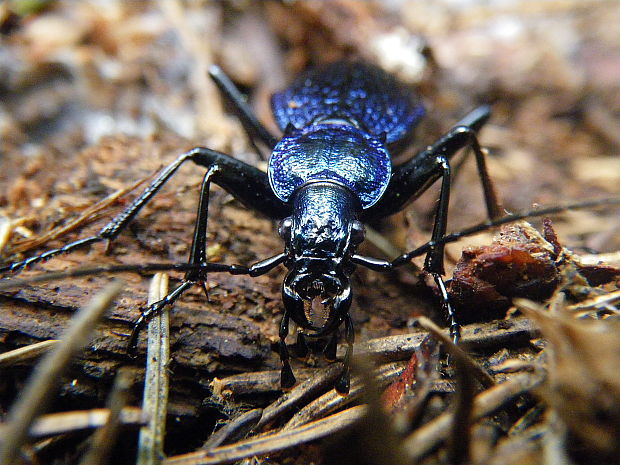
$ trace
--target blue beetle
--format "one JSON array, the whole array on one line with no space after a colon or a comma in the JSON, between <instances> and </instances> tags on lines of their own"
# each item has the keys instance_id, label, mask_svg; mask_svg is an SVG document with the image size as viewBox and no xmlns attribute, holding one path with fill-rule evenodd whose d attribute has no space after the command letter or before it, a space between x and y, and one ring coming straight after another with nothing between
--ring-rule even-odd
<instances>
[{"instance_id":1,"label":"blue beetle","mask_svg":"<svg viewBox=\"0 0 620 465\"><path fill-rule=\"evenodd\" d=\"M350 276L358 265L382 272L407 264L420 250L408 252L391 261L358 255L357 249L364 239L364 222L393 214L439 179L441 187L431 240L423 267L437 283L454 342L459 340L460 330L442 277L448 202L450 190L450 159L460 148L471 147L476 158L489 218L500 217L500 207L485 166L484 154L475 134L490 117L490 109L485 106L475 109L437 141L400 166L392 167L392 155L402 150L412 138L413 130L425 113L424 107L413 91L377 66L355 61L343 61L319 67L297 78L289 87L272 98L273 115L283 134L279 141L257 120L230 79L216 65L211 68L210 75L224 95L231 103L253 143L266 145L271 151L267 173L225 154L203 147L197 147L181 155L161 172L139 196L97 234L3 267L0 271L18 271L27 266L96 242L114 239L181 166L189 160L207 169L202 184L188 270L181 284L160 301L144 309L130 337L129 348L135 350L139 331L151 315L172 304L191 286L205 283L208 270L259 276L282 264L288 269L282 288L284 312L280 327L281 386L290 389L296 382L290 363L286 339L291 318L300 329L296 343L297 352L303 355L307 350L306 337L330 337L324 352L328 358L335 359L339 328L343 325L347 347L342 374L334 386L343 395L349 391L349 365L354 339L354 330L349 311L352 300ZM284 243L284 251L250 266L215 264L207 262L206 248L209 190L211 183L216 183L250 208L280 222L279 233Z\"/></svg>"}]
</instances>

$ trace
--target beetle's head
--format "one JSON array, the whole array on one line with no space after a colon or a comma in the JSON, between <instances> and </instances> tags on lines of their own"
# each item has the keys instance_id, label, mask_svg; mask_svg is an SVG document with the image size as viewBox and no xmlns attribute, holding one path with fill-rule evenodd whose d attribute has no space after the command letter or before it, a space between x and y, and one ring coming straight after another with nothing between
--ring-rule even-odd
<instances>
[{"instance_id":1,"label":"beetle's head","mask_svg":"<svg viewBox=\"0 0 620 465\"><path fill-rule=\"evenodd\" d=\"M287 264L289 271L283 283L283 293L284 303L292 318L299 324L309 329L322 330L334 323L348 310L351 297L349 277L354 268L350 258L364 238L364 228L361 222L356 219L356 210L349 203L323 194L323 196L307 196L301 208L296 209L294 215L283 220L278 231L285 242L289 257ZM348 194L335 190L341 195Z\"/></svg>"}]
</instances>

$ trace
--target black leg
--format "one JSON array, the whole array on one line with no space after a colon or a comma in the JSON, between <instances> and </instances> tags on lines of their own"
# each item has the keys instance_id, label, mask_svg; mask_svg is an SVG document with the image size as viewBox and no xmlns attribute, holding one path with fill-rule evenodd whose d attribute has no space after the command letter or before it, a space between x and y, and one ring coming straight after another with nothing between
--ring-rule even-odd
<instances>
[{"instance_id":1,"label":"black leg","mask_svg":"<svg viewBox=\"0 0 620 465\"><path fill-rule=\"evenodd\" d=\"M363 220L388 216L401 210L405 204L421 195L432 184L443 174L437 170L438 158L442 157L449 160L459 150L466 147L470 147L474 153L480 177L489 218L501 217L501 209L486 167L485 157L477 138L475 132L488 118L488 107L481 107L468 114L462 121L471 125L458 125L445 134L440 140L417 155L408 162L396 168L390 180L387 190L377 204L364 211Z\"/></svg>"},{"instance_id":2,"label":"black leg","mask_svg":"<svg viewBox=\"0 0 620 465\"><path fill-rule=\"evenodd\" d=\"M302 332L298 332L296 341L294 347L295 355L300 358L304 358L308 356L309 350L308 344L305 336Z\"/></svg>"},{"instance_id":3,"label":"black leg","mask_svg":"<svg viewBox=\"0 0 620 465\"><path fill-rule=\"evenodd\" d=\"M218 172L218 166L214 165L208 170L203 179L195 224L193 239L188 263L194 265L203 265L207 263L206 248L206 239L208 219L208 208L210 183L215 174ZM128 352L131 356L136 352L139 333L150 319L169 305L173 305L176 300L187 290L197 283L203 283L206 279L206 272L189 271L185 275L184 281L170 293L162 299L154 303L144 310L139 318L135 323L128 344Z\"/></svg>"},{"instance_id":4,"label":"black leg","mask_svg":"<svg viewBox=\"0 0 620 465\"><path fill-rule=\"evenodd\" d=\"M212 272L225 272L236 275L243 274L254 277L267 273L284 262L288 256L284 253L281 253L256 263L249 267L206 262L198 263L203 266L203 270L188 272L183 282L163 299L154 303L142 311L141 316L135 321L128 343L127 351L131 355L136 353L138 338L140 332L151 318L161 311L168 305L171 305L188 289L197 282L187 278L188 275L197 279L206 279L207 268ZM194 243L191 249L194 250Z\"/></svg>"},{"instance_id":5,"label":"black leg","mask_svg":"<svg viewBox=\"0 0 620 465\"><path fill-rule=\"evenodd\" d=\"M465 126L470 128L477 132L484 126L491 116L491 107L488 105L481 105L470 112L464 117L460 120L454 125L455 127L460 126Z\"/></svg>"},{"instance_id":6,"label":"black leg","mask_svg":"<svg viewBox=\"0 0 620 465\"><path fill-rule=\"evenodd\" d=\"M345 355L343 362L343 371L336 383L335 388L338 393L342 395L345 395L349 393L350 385L350 365L355 335L352 321L350 315L348 314L344 317L345 329L345 340L347 344Z\"/></svg>"},{"instance_id":7,"label":"black leg","mask_svg":"<svg viewBox=\"0 0 620 465\"><path fill-rule=\"evenodd\" d=\"M450 184L451 169L447 159L441 156L436 159L436 169L440 172L441 180L441 187L435 215L434 223L431 240L436 241L446 233L447 223L447 217L449 204ZM441 244L431 249L427 255L425 261L424 269L432 273L440 275L445 274L443 261L445 245Z\"/></svg>"},{"instance_id":8,"label":"black leg","mask_svg":"<svg viewBox=\"0 0 620 465\"><path fill-rule=\"evenodd\" d=\"M441 293L442 307L449 321L451 337L456 344L460 338L460 327L457 322L454 310L449 298L442 276L444 272L444 254L445 244L439 240L445 236L447 224L447 215L449 203L450 185L450 166L447 158L439 154L435 159L435 171L432 173L435 179L441 177L441 186L432 235L431 242L438 245L429 248L425 259L424 270L432 275ZM353 262L376 271L385 272L409 262L411 258L409 253L405 253L392 261L363 257L355 254L352 258Z\"/></svg>"},{"instance_id":9,"label":"black leg","mask_svg":"<svg viewBox=\"0 0 620 465\"><path fill-rule=\"evenodd\" d=\"M473 150L483 190L488 217L493 220L501 215L501 209L486 167L484 154L475 133L490 117L489 107L480 107L469 114L437 142L403 165L397 168L391 178L386 192L378 203L369 209L367 214L368 218L386 216L400 210L405 203L418 196L437 180L441 178L441 188L435 218L431 241L434 245L428 249L424 269L432 275L441 293L442 307L449 320L452 339L456 342L460 339L460 329L442 277L444 273L444 254L445 244L439 240L446 234L450 187L450 179L451 173L449 159L460 149L469 147ZM406 253L392 261L388 261L358 256L352 258L354 262L377 271L386 271L409 262L412 253Z\"/></svg>"},{"instance_id":10,"label":"black leg","mask_svg":"<svg viewBox=\"0 0 620 465\"><path fill-rule=\"evenodd\" d=\"M287 346L285 340L288 334L289 328L289 315L285 312L280 324L279 335L280 339L279 346L279 350L282 367L281 370L281 389L286 390L290 389L297 383L290 364L290 358Z\"/></svg>"},{"instance_id":11,"label":"black leg","mask_svg":"<svg viewBox=\"0 0 620 465\"><path fill-rule=\"evenodd\" d=\"M209 68L210 76L226 99L232 104L235 110L236 114L254 145L259 141L266 145L269 149L273 150L278 140L261 124L247 104L245 99L227 75L222 71L220 67L214 65ZM264 159L263 155L258 151L259 155Z\"/></svg>"},{"instance_id":12,"label":"black leg","mask_svg":"<svg viewBox=\"0 0 620 465\"><path fill-rule=\"evenodd\" d=\"M425 260L424 269L432 275L440 291L441 295L442 308L450 324L450 335L456 344L460 338L460 327L457 322L454 309L450 301L442 276L445 272L444 265L444 254L445 244L440 244L430 249ZM451 172L449 163L447 159L442 157L438 157L437 162L437 166L441 173L441 186L432 235L431 240L436 242L445 235L447 224L447 216L449 204L450 184L450 178Z\"/></svg>"},{"instance_id":13,"label":"black leg","mask_svg":"<svg viewBox=\"0 0 620 465\"><path fill-rule=\"evenodd\" d=\"M0 272L17 272L28 266L47 260L57 255L66 253L103 240L111 241L121 232L161 188L175 173L181 165L190 160L196 164L210 169L217 166L210 179L228 191L236 198L251 208L273 219L280 219L289 214L289 208L273 194L266 174L254 167L233 158L227 155L207 148L197 147L179 156L174 162L167 166L127 208L104 226L97 235L75 241L64 246L24 260L0 267Z\"/></svg>"},{"instance_id":14,"label":"black leg","mask_svg":"<svg viewBox=\"0 0 620 465\"><path fill-rule=\"evenodd\" d=\"M171 305L188 289L194 284L188 281L184 281L170 293L161 300L154 303L142 311L141 315L135 322L127 344L127 353L132 357L136 355L139 334L144 328L150 319L163 310L167 305Z\"/></svg>"},{"instance_id":15,"label":"black leg","mask_svg":"<svg viewBox=\"0 0 620 465\"><path fill-rule=\"evenodd\" d=\"M210 185L212 178L216 175L219 170L219 166L215 165L208 170L203 179L199 201L198 208L189 260L189 264L205 264L207 261L207 246L208 210ZM194 282L201 281L206 279L206 274L202 274L194 272L188 272L185 276L185 280Z\"/></svg>"},{"instance_id":16,"label":"black leg","mask_svg":"<svg viewBox=\"0 0 620 465\"><path fill-rule=\"evenodd\" d=\"M450 336L454 344L458 344L461 337L461 329L459 324L453 307L450 300L445 284L441 275L435 273L431 273L440 292L442 301L442 305L444 312L448 317Z\"/></svg>"},{"instance_id":17,"label":"black leg","mask_svg":"<svg viewBox=\"0 0 620 465\"><path fill-rule=\"evenodd\" d=\"M339 337L339 333L338 329L335 329L332 334L329 338L327 343L323 351L326 360L332 362L337 359L337 344Z\"/></svg>"},{"instance_id":18,"label":"black leg","mask_svg":"<svg viewBox=\"0 0 620 465\"><path fill-rule=\"evenodd\" d=\"M214 165L209 168L203 179L199 201L198 208L189 260L189 265L208 265L207 258L207 241L208 211L210 184L220 171L219 165ZM136 350L139 333L150 318L164 309L166 305L171 305L187 290L197 283L204 283L207 277L207 272L202 270L188 271L182 283L163 299L153 304L143 311L141 315L134 325L128 345L128 353L133 354ZM283 262L286 258L286 254L282 253L257 263L244 270L232 265L226 271L236 274L247 274L251 276L256 276L266 273Z\"/></svg>"}]
</instances>

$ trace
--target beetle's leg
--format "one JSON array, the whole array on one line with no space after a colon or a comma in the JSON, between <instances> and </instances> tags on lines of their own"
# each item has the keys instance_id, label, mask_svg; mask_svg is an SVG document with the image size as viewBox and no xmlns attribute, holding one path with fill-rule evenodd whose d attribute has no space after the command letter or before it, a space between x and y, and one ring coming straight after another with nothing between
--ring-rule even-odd
<instances>
[{"instance_id":1,"label":"beetle's leg","mask_svg":"<svg viewBox=\"0 0 620 465\"><path fill-rule=\"evenodd\" d=\"M423 268L432 275L441 293L442 306L450 324L450 333L455 344L460 338L460 329L442 277L444 273L444 253L445 245L441 242L428 250ZM437 207L431 241L434 243L444 236L446 232L450 189L450 167L448 159L442 156L437 156L435 160L435 170L440 174L434 175L442 178L439 200ZM409 253L406 253L391 261L354 255L351 260L356 264L361 265L376 271L385 272L409 262L410 258Z\"/></svg>"},{"instance_id":2,"label":"beetle's leg","mask_svg":"<svg viewBox=\"0 0 620 465\"><path fill-rule=\"evenodd\" d=\"M338 393L344 395L349 394L350 384L350 364L355 336L352 320L350 314L347 313L344 318L345 330L345 340L347 344L346 350L343 362L343 370L339 378L336 382L335 388Z\"/></svg>"},{"instance_id":3,"label":"beetle's leg","mask_svg":"<svg viewBox=\"0 0 620 465\"><path fill-rule=\"evenodd\" d=\"M476 130L480 129L489 118L490 112L488 107L479 107L464 118L438 141L395 170L386 191L377 204L367 210L364 219L389 215L398 211L409 201L417 197L440 177L442 181L440 195L436 213L431 241L435 242L445 235L447 223L447 216L450 187L450 170L449 159L460 149L470 147L474 152L478 171L483 190L488 217L492 219L501 216L501 208L486 166L484 154L476 136ZM460 337L460 330L442 278L444 271L443 261L445 244L441 243L429 249L426 257L424 269L432 275L442 295L442 305L449 319L452 338L456 342ZM354 257L353 262L383 271L409 262L409 254L404 254L390 262Z\"/></svg>"},{"instance_id":4,"label":"beetle's leg","mask_svg":"<svg viewBox=\"0 0 620 465\"><path fill-rule=\"evenodd\" d=\"M464 117L460 120L454 125L455 127L462 126L470 127L472 129L477 132L484 126L491 116L491 107L488 105L481 105L470 112Z\"/></svg>"},{"instance_id":5,"label":"beetle's leg","mask_svg":"<svg viewBox=\"0 0 620 465\"><path fill-rule=\"evenodd\" d=\"M331 362L335 361L337 358L337 345L339 337L339 333L338 329L335 329L331 336L330 336L326 345L323 352L325 359Z\"/></svg>"},{"instance_id":6,"label":"beetle's leg","mask_svg":"<svg viewBox=\"0 0 620 465\"><path fill-rule=\"evenodd\" d=\"M184 281L171 292L162 299L154 303L141 312L140 316L134 323L127 345L127 352L132 358L136 353L139 334L146 325L150 319L163 310L167 305L171 305L188 289L194 284L188 281Z\"/></svg>"},{"instance_id":7,"label":"beetle's leg","mask_svg":"<svg viewBox=\"0 0 620 465\"><path fill-rule=\"evenodd\" d=\"M285 312L280 324L279 335L280 339L279 346L279 352L282 366L281 371L281 387L285 390L292 388L297 383L290 364L290 358L287 346L285 340L288 334L289 328L289 316L285 309Z\"/></svg>"},{"instance_id":8,"label":"beetle's leg","mask_svg":"<svg viewBox=\"0 0 620 465\"><path fill-rule=\"evenodd\" d=\"M209 194L211 184L221 171L220 165L214 164L208 170L203 179L200 193L192 243L188 263L192 265L207 265L207 239ZM133 355L136 351L139 332L150 318L161 311L168 305L172 305L183 293L195 284L200 283L204 284L208 274L204 271L188 271L185 275L183 282L169 294L161 300L150 305L141 315L135 324L128 345L128 352ZM265 273L281 263L285 257L284 253L258 263L247 269L247 274L255 276Z\"/></svg>"},{"instance_id":9,"label":"beetle's leg","mask_svg":"<svg viewBox=\"0 0 620 465\"><path fill-rule=\"evenodd\" d=\"M445 272L444 267L444 254L445 244L440 244L429 251L426 257L424 265L424 270L428 271L433 277L441 293L441 298L443 310L450 323L450 334L454 343L458 342L460 338L460 327L456 320L455 313L445 286L442 276ZM441 173L441 188L434 223L431 240L436 241L445 235L447 226L447 216L449 203L450 185L450 178L451 172L449 163L447 159L443 157L438 157L437 162L437 166Z\"/></svg>"},{"instance_id":10,"label":"beetle's leg","mask_svg":"<svg viewBox=\"0 0 620 465\"><path fill-rule=\"evenodd\" d=\"M176 288L163 299L154 303L142 311L140 316L134 324L129 340L127 350L129 354L135 354L137 347L139 333L150 319L168 305L172 305L180 296L184 292L191 287L195 282L186 280ZM286 253L281 253L260 261L249 267L234 265L228 265L217 263L200 263L206 268L216 268L210 272L227 272L231 274L238 275L242 274L254 277L267 273L277 266L283 263L287 257ZM206 271L201 271L199 276L203 277L206 276Z\"/></svg>"},{"instance_id":11,"label":"beetle's leg","mask_svg":"<svg viewBox=\"0 0 620 465\"><path fill-rule=\"evenodd\" d=\"M304 358L308 355L309 349L307 341L305 335L300 331L298 331L296 341L294 345L294 351L296 356L300 358Z\"/></svg>"},{"instance_id":12,"label":"beetle's leg","mask_svg":"<svg viewBox=\"0 0 620 465\"><path fill-rule=\"evenodd\" d=\"M281 321L279 334L280 338L279 349L282 366L281 373L281 385L282 389L289 389L295 384L296 380L292 371L289 360L289 354L285 340L288 334L288 323L292 314L294 321L301 321L296 319L296 316L304 315L304 304L303 300L294 290L291 286L290 281L291 277L288 274L282 285L282 296L284 308L284 314Z\"/></svg>"},{"instance_id":13,"label":"beetle's leg","mask_svg":"<svg viewBox=\"0 0 620 465\"><path fill-rule=\"evenodd\" d=\"M206 238L208 222L208 211L210 184L213 178L217 173L219 169L218 165L212 165L208 170L203 179L198 205L198 209L195 223L193 239L188 262L190 264L198 265L207 263L206 244ZM144 310L139 318L135 323L128 344L128 353L133 356L136 352L139 333L149 319L163 310L166 306L171 305L187 290L197 283L204 283L207 277L205 272L188 271L185 275L183 282L162 299L152 304Z\"/></svg>"},{"instance_id":14,"label":"beetle's leg","mask_svg":"<svg viewBox=\"0 0 620 465\"><path fill-rule=\"evenodd\" d=\"M226 99L233 105L236 114L253 144L256 148L256 142L260 141L273 151L278 140L264 127L256 117L246 102L245 98L226 74L222 70L218 65L212 65L209 69L210 76ZM261 159L265 159L259 149L257 151Z\"/></svg>"},{"instance_id":15,"label":"beetle's leg","mask_svg":"<svg viewBox=\"0 0 620 465\"><path fill-rule=\"evenodd\" d=\"M199 201L190 255L188 263L193 264L205 264L207 261L207 239L208 217L208 212L210 185L212 178L216 175L219 170L219 165L213 165L208 170L203 179ZM206 273L191 272L187 272L185 276L185 281L197 282L206 280Z\"/></svg>"},{"instance_id":16,"label":"beetle's leg","mask_svg":"<svg viewBox=\"0 0 620 465\"><path fill-rule=\"evenodd\" d=\"M485 163L485 156L476 136L476 131L487 121L489 114L488 107L480 107L469 114L435 143L414 157L409 161L395 169L385 193L376 204L363 212L363 220L388 216L401 210L406 203L418 197L432 184L441 177L442 172L437 169L438 158L442 157L449 160L452 156L462 148L469 147L473 150L483 190L486 207L489 218L495 218L501 216L501 208Z\"/></svg>"},{"instance_id":17,"label":"beetle's leg","mask_svg":"<svg viewBox=\"0 0 620 465\"><path fill-rule=\"evenodd\" d=\"M66 253L100 241L111 241L120 233L161 188L175 173L182 164L189 160L199 165L209 168L216 164L219 169L215 181L239 200L255 210L273 219L283 218L288 212L286 205L273 194L266 174L254 167L224 154L207 148L197 147L181 155L173 162L161 171L158 175L132 203L99 231L96 235L75 241L60 247L12 264L0 267L0 272L17 272L24 268L49 259L57 255Z\"/></svg>"}]
</instances>

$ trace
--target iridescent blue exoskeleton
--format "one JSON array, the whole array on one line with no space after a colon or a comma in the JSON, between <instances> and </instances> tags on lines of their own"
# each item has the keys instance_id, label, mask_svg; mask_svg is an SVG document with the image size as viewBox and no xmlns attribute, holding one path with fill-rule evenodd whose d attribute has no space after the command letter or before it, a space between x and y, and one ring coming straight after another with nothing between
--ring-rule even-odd
<instances>
[{"instance_id":1,"label":"iridescent blue exoskeleton","mask_svg":"<svg viewBox=\"0 0 620 465\"><path fill-rule=\"evenodd\" d=\"M335 385L340 393L349 391L349 361L352 350L354 332L349 311L352 300L350 277L357 265L384 272L407 263L420 251L406 253L391 261L357 255L357 248L364 239L363 222L393 214L441 178L441 187L432 236L437 245L428 249L424 269L433 276L442 296L442 304L448 316L453 340L459 340L459 328L442 278L444 245L439 239L445 236L450 183L450 157L460 149L469 146L474 152L490 219L499 216L500 209L485 167L484 157L475 133L489 118L489 108L481 107L470 113L440 139L402 165L392 166L391 156L406 146L416 125L424 114L424 107L410 90L376 66L357 62L339 62L313 70L298 78L285 90L273 96L272 105L275 120L284 134L279 141L257 120L232 82L216 66L211 69L211 76L234 108L254 144L264 144L272 151L267 173L220 152L199 146L181 155L161 172L132 204L95 235L0 269L4 271L15 271L51 257L98 241L114 239L182 164L189 160L207 169L202 186L189 264L201 266L187 272L182 283L162 300L145 309L132 334L129 347L135 348L139 330L150 316L172 303L192 285L205 283L207 270L259 276L282 264L288 269L282 288L284 312L280 327L281 385L290 389L295 383L286 342L291 318L299 327L296 351L303 354L307 349L305 337L330 337L324 354L335 360L338 330L343 324L347 347L342 375ZM207 263L206 243L209 191L211 182L218 184L247 206L275 220L280 220L279 233L284 242L284 251L250 267Z\"/></svg>"}]
</instances>

